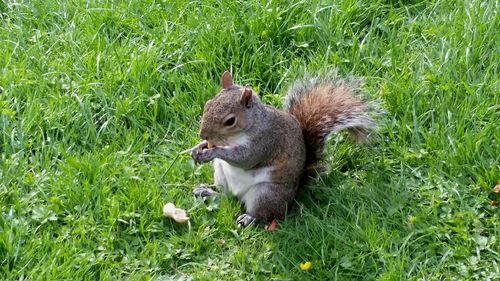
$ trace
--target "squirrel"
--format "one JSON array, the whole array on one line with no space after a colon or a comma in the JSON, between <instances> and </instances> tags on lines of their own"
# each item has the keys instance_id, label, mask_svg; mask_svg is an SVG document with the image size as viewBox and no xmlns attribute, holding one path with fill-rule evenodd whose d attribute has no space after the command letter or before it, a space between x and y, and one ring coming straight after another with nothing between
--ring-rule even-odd
<instances>
[{"instance_id":1,"label":"squirrel","mask_svg":"<svg viewBox=\"0 0 500 281\"><path fill-rule=\"evenodd\" d=\"M321 78L316 78L296 82L286 94L284 110L279 110L261 102L258 95L250 87L234 84L230 73L226 70L221 77L222 90L204 105L199 136L203 141L191 149L191 156L195 163L203 163L213 161L215 185L221 187L222 192L232 194L244 204L246 211L237 218L236 223L240 226L244 227L252 223L269 223L275 219L284 219L288 207L293 203L298 188L316 167L323 154L326 140L334 132L346 129L355 140L364 141L375 126L375 122L370 115L370 104L362 100L357 94L357 89L347 81L338 79L335 74ZM212 196L218 193L206 186L193 189L196 196Z\"/></svg>"}]
</instances>

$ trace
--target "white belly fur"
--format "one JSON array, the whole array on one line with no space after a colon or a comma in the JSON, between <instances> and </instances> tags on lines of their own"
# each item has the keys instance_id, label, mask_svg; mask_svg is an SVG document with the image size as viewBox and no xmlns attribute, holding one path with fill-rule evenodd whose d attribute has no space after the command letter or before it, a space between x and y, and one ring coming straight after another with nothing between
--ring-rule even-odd
<instances>
[{"instance_id":1,"label":"white belly fur","mask_svg":"<svg viewBox=\"0 0 500 281\"><path fill-rule=\"evenodd\" d=\"M214 179L216 185L222 185L223 190L232 194L238 198L247 205L247 209L250 208L257 192L253 187L258 184L272 181L271 180L271 167L263 167L258 169L246 170L233 166L223 160L215 159L214 162Z\"/></svg>"}]
</instances>

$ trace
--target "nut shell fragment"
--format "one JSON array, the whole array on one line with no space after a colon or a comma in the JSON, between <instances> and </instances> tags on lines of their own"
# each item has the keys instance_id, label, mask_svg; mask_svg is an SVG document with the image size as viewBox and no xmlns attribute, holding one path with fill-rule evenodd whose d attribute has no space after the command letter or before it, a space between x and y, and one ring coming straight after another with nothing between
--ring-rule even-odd
<instances>
[{"instance_id":1,"label":"nut shell fragment","mask_svg":"<svg viewBox=\"0 0 500 281\"><path fill-rule=\"evenodd\" d=\"M178 208L177 209L173 203L168 203L164 205L163 210L163 215L167 217L171 218L178 223L184 223L188 221L189 219L186 214L185 210Z\"/></svg>"}]
</instances>

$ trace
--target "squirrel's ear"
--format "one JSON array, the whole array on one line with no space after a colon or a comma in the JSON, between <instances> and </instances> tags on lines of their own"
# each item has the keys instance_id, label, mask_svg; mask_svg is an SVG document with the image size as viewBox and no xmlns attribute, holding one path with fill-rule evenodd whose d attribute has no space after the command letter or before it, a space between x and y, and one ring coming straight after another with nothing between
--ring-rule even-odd
<instances>
[{"instance_id":1,"label":"squirrel's ear","mask_svg":"<svg viewBox=\"0 0 500 281\"><path fill-rule=\"evenodd\" d=\"M244 90L242 95L241 100L242 105L249 108L252 104L252 91L247 85Z\"/></svg>"},{"instance_id":2,"label":"squirrel's ear","mask_svg":"<svg viewBox=\"0 0 500 281\"><path fill-rule=\"evenodd\" d=\"M222 74L221 78L221 82L223 89L228 89L232 87L233 85L232 77L230 72L229 71L226 71Z\"/></svg>"}]
</instances>

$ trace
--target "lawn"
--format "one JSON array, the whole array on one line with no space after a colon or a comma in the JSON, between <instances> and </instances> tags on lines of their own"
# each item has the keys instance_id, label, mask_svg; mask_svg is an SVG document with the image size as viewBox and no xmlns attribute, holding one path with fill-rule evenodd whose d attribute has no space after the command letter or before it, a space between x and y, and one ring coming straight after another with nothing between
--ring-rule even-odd
<instances>
[{"instance_id":1,"label":"lawn","mask_svg":"<svg viewBox=\"0 0 500 281\"><path fill-rule=\"evenodd\" d=\"M0 4L0 280L95 280L100 279L171 280L500 280L500 195L492 190L500 177L500 3L496 0L369 1L353 0L319 1L86 1L1 0ZM358 146L341 133L330 139L325 160L332 169L301 190L293 209L274 232L266 232L262 226L237 229L235 222L241 206L236 200L227 197L205 200L194 198L190 190L198 184L212 182L212 169L209 164L195 166L187 153L181 153L199 142L197 133L204 102L218 91L220 73L231 69L236 83L252 85L266 103L279 107L290 83L305 73L321 73L331 70L365 79L362 89L370 99L378 101L385 112L379 119L379 127L370 144ZM190 224L178 224L162 216L162 206L168 201L188 210ZM312 267L306 272L299 268L300 262L311 261Z\"/></svg>"}]
</instances>

